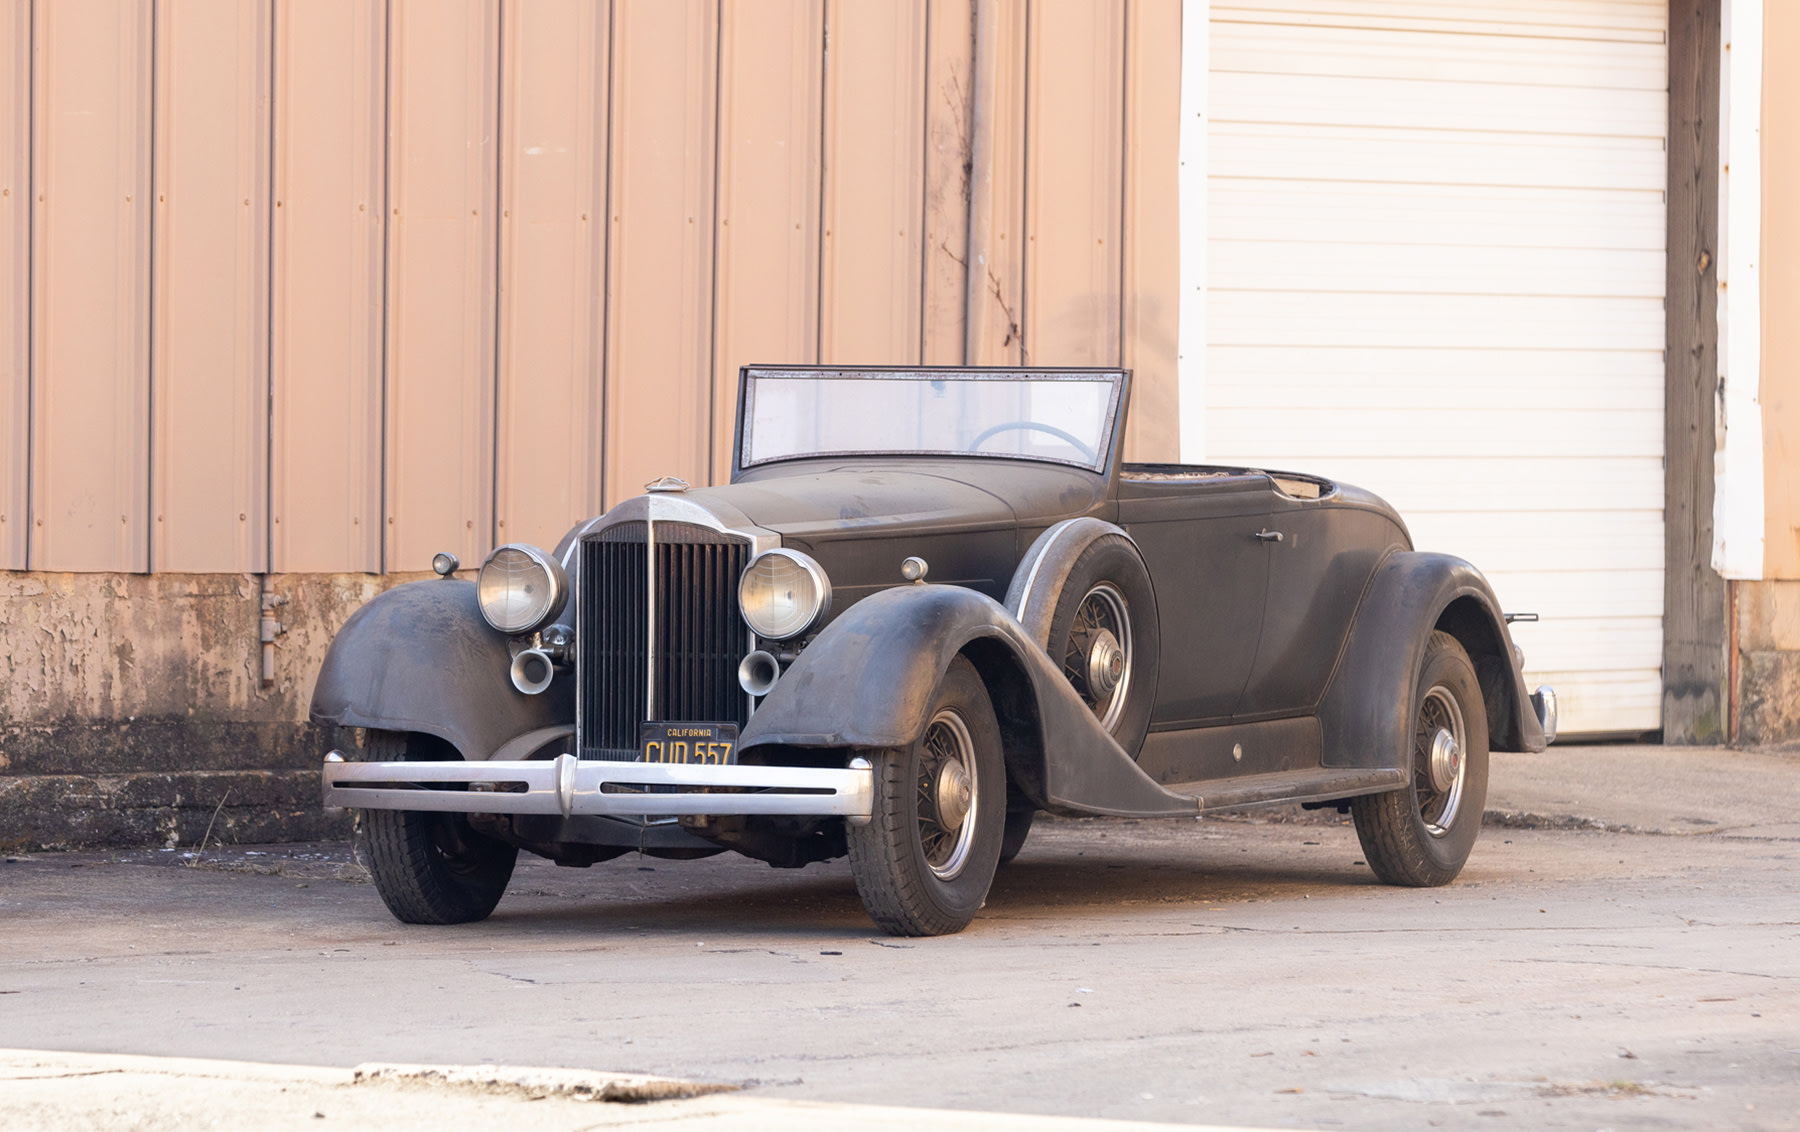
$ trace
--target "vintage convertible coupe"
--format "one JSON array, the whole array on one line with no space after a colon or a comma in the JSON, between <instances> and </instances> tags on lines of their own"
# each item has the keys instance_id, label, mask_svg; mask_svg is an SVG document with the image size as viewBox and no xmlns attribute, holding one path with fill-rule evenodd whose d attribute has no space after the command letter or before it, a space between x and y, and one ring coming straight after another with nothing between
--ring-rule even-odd
<instances>
[{"instance_id":1,"label":"vintage convertible coupe","mask_svg":"<svg viewBox=\"0 0 1800 1132\"><path fill-rule=\"evenodd\" d=\"M357 810L375 885L395 917L414 923L473 922L496 908L521 848L578 867L630 852L687 859L731 849L785 868L846 855L869 915L888 933L955 933L980 909L997 867L1021 849L1035 814L1173 816L1270 803L1335 804L1351 813L1374 875L1394 885L1444 885L1460 872L1480 828L1491 749L1540 751L1555 736L1554 692L1527 692L1505 619L1479 570L1458 558L1414 551L1403 520L1374 494L1313 476L1248 469L1122 462L1130 373L1095 369L856 369L748 367L742 372L731 483L699 489L671 477L570 531L552 552L519 543L494 550L473 583L452 580L455 558L439 555L440 580L406 584L377 597L346 622L324 662L312 708L314 719L368 730L359 751L325 756L324 802Z\"/></svg>"}]
</instances>

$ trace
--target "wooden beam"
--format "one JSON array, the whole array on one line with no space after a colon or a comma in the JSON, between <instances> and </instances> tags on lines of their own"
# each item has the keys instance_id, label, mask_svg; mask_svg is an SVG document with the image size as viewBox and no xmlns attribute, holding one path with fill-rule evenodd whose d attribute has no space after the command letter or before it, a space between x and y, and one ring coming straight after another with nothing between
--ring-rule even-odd
<instances>
[{"instance_id":1,"label":"wooden beam","mask_svg":"<svg viewBox=\"0 0 1800 1132\"><path fill-rule=\"evenodd\" d=\"M1727 737L1728 633L1726 584L1710 565L1713 536L1715 408L1718 391L1717 261L1721 0L1671 0L1669 28L1668 239L1666 304L1665 497L1665 589L1662 716L1664 741L1673 744L1723 743Z\"/></svg>"}]
</instances>

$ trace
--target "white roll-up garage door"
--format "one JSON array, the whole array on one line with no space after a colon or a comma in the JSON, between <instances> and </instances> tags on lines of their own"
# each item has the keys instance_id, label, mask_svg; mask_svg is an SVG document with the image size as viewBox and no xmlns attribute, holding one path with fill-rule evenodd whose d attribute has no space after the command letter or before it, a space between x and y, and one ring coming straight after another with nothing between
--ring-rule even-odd
<instances>
[{"instance_id":1,"label":"white roll-up garage door","mask_svg":"<svg viewBox=\"0 0 1800 1132\"><path fill-rule=\"evenodd\" d=\"M1206 461L1312 470L1378 491L1402 510L1419 548L1459 554L1485 570L1507 611L1540 613L1542 623L1514 625L1530 678L1559 688L1565 733L1649 731L1660 726L1663 571L1663 386L1667 65L1665 4L1659 0L1281 0L1265 3L1215 1L1211 6L1207 210L1207 319L1203 385Z\"/></svg>"}]
</instances>

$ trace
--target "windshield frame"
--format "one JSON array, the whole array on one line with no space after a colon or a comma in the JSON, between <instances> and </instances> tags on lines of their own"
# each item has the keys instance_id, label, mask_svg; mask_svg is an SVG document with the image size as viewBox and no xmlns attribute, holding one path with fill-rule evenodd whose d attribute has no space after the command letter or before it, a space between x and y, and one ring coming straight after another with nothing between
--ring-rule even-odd
<instances>
[{"instance_id":1,"label":"windshield frame","mask_svg":"<svg viewBox=\"0 0 1800 1132\"><path fill-rule=\"evenodd\" d=\"M1120 437L1129 380L1128 370L1099 367L1042 367L786 366L746 365L741 368L733 451L733 478L745 471L793 461L844 458L906 458L1003 460L1071 467L1103 476L1111 474ZM746 462L745 453L750 447L756 383L760 379L955 381L1105 381L1112 386L1105 415L1098 432L1100 439L1093 462L1004 452L960 452L929 450L854 450L795 453Z\"/></svg>"}]
</instances>

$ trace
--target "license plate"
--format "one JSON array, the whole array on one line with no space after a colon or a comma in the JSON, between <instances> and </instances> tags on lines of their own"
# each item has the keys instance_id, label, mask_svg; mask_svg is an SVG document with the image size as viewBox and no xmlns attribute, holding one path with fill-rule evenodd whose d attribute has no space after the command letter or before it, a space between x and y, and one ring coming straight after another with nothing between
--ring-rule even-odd
<instances>
[{"instance_id":1,"label":"license plate","mask_svg":"<svg viewBox=\"0 0 1800 1132\"><path fill-rule=\"evenodd\" d=\"M640 748L644 763L699 765L732 765L736 763L738 727L733 723L649 722L642 724Z\"/></svg>"}]
</instances>

